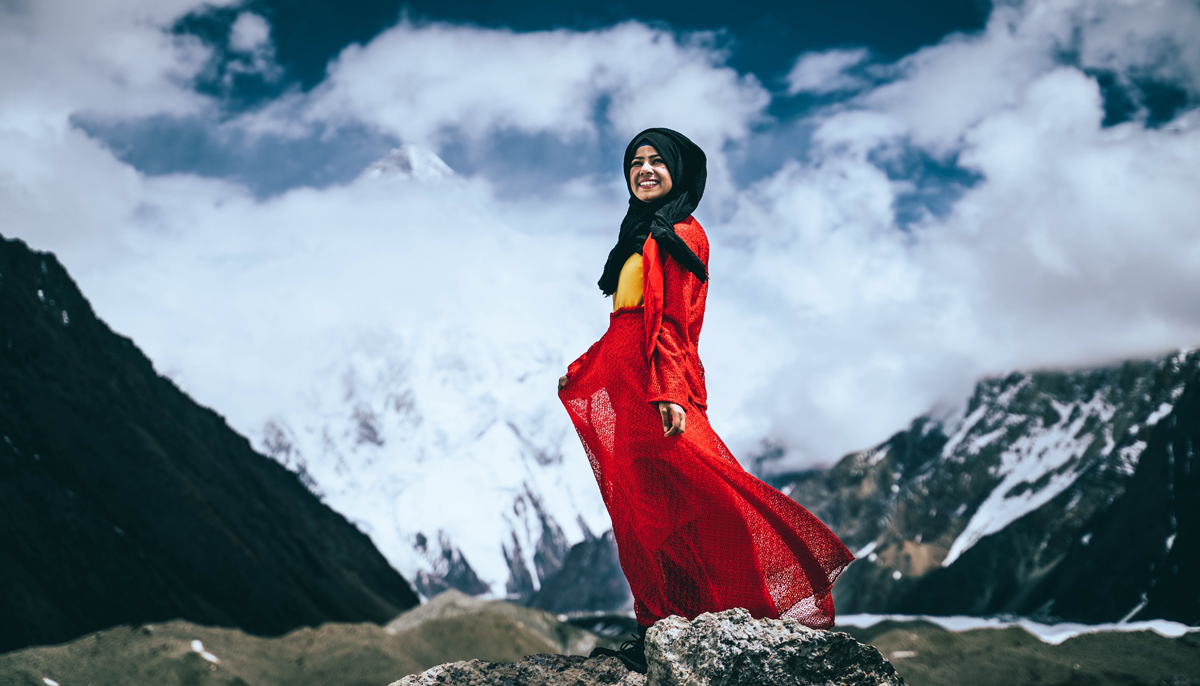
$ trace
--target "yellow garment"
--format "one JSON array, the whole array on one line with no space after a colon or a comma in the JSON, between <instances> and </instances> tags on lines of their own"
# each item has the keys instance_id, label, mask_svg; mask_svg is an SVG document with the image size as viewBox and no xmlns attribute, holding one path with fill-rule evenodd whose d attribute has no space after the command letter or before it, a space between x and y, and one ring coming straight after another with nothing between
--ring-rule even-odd
<instances>
[{"instance_id":1,"label":"yellow garment","mask_svg":"<svg viewBox=\"0 0 1200 686\"><path fill-rule=\"evenodd\" d=\"M615 311L621 308L639 306L643 304L643 256L635 252L627 260L620 272L617 290L613 296L613 310Z\"/></svg>"}]
</instances>

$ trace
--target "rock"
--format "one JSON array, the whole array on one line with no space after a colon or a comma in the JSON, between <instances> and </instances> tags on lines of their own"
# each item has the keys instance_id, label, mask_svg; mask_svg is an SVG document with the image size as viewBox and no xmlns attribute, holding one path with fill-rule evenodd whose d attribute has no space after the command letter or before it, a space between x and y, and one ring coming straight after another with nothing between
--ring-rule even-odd
<instances>
[{"instance_id":1,"label":"rock","mask_svg":"<svg viewBox=\"0 0 1200 686\"><path fill-rule=\"evenodd\" d=\"M645 676L628 671L616 658L606 657L590 659L579 656L549 655L531 655L515 663L494 663L478 660L450 663L437 666L417 675L412 675L395 682L390 686L430 686L440 684L453 684L457 686L496 686L514 684L525 686L555 686L559 685L582 686L604 685L609 686L642 686L646 683Z\"/></svg>"},{"instance_id":2,"label":"rock","mask_svg":"<svg viewBox=\"0 0 1200 686\"><path fill-rule=\"evenodd\" d=\"M900 686L903 681L875 647L860 644L847 634L811 629L792 619L754 619L745 609L737 608L719 613L704 613L691 622L675 616L659 621L647 632L648 683L654 686L698 686L712 684L727 686L771 685L778 686Z\"/></svg>"},{"instance_id":3,"label":"rock","mask_svg":"<svg viewBox=\"0 0 1200 686\"><path fill-rule=\"evenodd\" d=\"M607 657L590 659L577 656L531 655L515 663L492 663L477 660L445 664L395 682L390 686L430 686L434 684L460 684L468 686L505 686L516 683L525 686L587 686L591 684L611 684L623 686L837 686L903 686L904 682L876 648L858 643L849 634L809 629L793 619L755 619L745 610L740 608L717 613L705 613L691 621L675 616L659 621L646 634L646 655L649 667L646 677L629 671L615 659Z\"/></svg>"},{"instance_id":4,"label":"rock","mask_svg":"<svg viewBox=\"0 0 1200 686\"><path fill-rule=\"evenodd\" d=\"M385 632L398 636L422 634L444 636L446 641L452 643L473 631L477 636L474 640L479 641L485 637L494 645L516 645L519 636L526 652L562 653L569 655L588 655L596 646L613 647L620 642L605 638L559 620L556 616L542 610L520 606L500 600L481 600L451 589L436 596L426 603L399 615L386 625ZM472 657L486 657L481 653L466 653ZM481 642L476 647L487 645Z\"/></svg>"}]
</instances>

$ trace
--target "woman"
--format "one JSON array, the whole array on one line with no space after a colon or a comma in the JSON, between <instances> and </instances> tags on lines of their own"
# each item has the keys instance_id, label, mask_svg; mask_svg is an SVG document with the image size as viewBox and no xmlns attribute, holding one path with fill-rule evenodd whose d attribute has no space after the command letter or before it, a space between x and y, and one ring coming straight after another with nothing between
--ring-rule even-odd
<instances>
[{"instance_id":1,"label":"woman","mask_svg":"<svg viewBox=\"0 0 1200 686\"><path fill-rule=\"evenodd\" d=\"M669 129L651 128L634 137L624 154L624 167L630 194L629 208L598 285L614 299L608 331L559 379L559 393L581 438L609 512L622 566L634 596L640 637L615 654L630 667L644 672L644 629L670 614L693 618L701 613L743 607L756 617L792 617L813 628L827 628L834 622L831 583L854 558L829 530L802 507L745 472L707 422L704 371L696 350L704 314L709 246L704 231L691 215L704 193L707 157L689 138Z\"/></svg>"}]
</instances>

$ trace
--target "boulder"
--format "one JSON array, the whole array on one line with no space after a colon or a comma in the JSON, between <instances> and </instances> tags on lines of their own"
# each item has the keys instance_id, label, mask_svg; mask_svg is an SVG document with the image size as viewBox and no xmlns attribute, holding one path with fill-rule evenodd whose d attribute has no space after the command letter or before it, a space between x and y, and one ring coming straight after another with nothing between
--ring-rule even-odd
<instances>
[{"instance_id":1,"label":"boulder","mask_svg":"<svg viewBox=\"0 0 1200 686\"><path fill-rule=\"evenodd\" d=\"M745 609L738 608L718 613L704 613L691 622L674 615L658 622L647 633L648 684L655 686L699 686L711 684L726 686L899 686L904 683L892 666L874 647L861 644L845 633L811 629L792 619L754 619Z\"/></svg>"},{"instance_id":2,"label":"boulder","mask_svg":"<svg viewBox=\"0 0 1200 686\"><path fill-rule=\"evenodd\" d=\"M556 686L606 684L625 686L760 686L903 686L903 681L875 647L861 644L845 633L809 629L793 619L753 619L747 611L739 608L718 613L705 613L691 621L675 616L659 621L646 634L648 673L644 676L627 671L617 660L609 657L589 659L577 656L531 655L515 663L491 663L477 660L444 664L395 682L390 686L430 686L434 684Z\"/></svg>"}]
</instances>

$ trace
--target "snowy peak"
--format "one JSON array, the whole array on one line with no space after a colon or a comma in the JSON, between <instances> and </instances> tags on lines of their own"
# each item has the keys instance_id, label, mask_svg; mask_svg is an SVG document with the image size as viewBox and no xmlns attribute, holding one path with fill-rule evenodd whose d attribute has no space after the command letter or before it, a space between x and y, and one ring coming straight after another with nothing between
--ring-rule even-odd
<instances>
[{"instance_id":1,"label":"snowy peak","mask_svg":"<svg viewBox=\"0 0 1200 686\"><path fill-rule=\"evenodd\" d=\"M610 526L590 468L582 455L563 456L578 445L553 389L561 364L554 356L523 349L510 356L460 332L430 327L411 337L377 334L362 337L347 344L341 360L315 379L305 408L267 421L257 439L263 450L296 473L322 499L369 535L383 554L427 599L450 587L468 594L530 601L546 579L561 569L572 545L588 539L591 529L607 530Z\"/></svg>"},{"instance_id":2,"label":"snowy peak","mask_svg":"<svg viewBox=\"0 0 1200 686\"><path fill-rule=\"evenodd\" d=\"M436 182L455 177L455 172L439 157L433 152L411 144L404 144L389 151L386 155L370 165L360 175L359 179L390 178L398 178L422 182Z\"/></svg>"}]
</instances>

